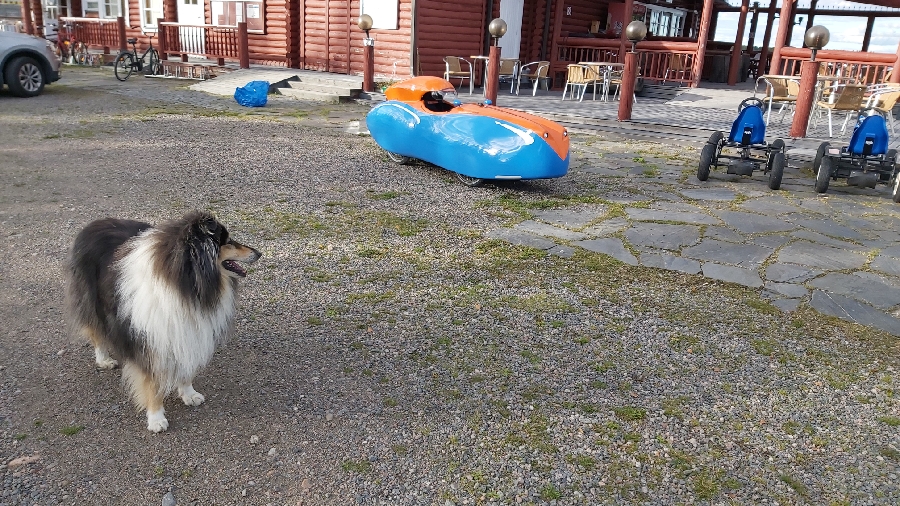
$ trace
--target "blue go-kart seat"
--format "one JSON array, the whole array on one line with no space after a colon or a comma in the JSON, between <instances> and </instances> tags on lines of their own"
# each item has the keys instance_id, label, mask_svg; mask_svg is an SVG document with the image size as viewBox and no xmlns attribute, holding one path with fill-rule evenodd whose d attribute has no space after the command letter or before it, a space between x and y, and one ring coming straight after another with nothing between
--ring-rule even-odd
<instances>
[{"instance_id":1,"label":"blue go-kart seat","mask_svg":"<svg viewBox=\"0 0 900 506\"><path fill-rule=\"evenodd\" d=\"M748 105L741 110L738 116L733 123L728 139L731 142L736 143L742 146L765 143L765 132L766 126L764 120L762 109L754 105Z\"/></svg>"},{"instance_id":2,"label":"blue go-kart seat","mask_svg":"<svg viewBox=\"0 0 900 506\"><path fill-rule=\"evenodd\" d=\"M881 115L871 115L863 118L854 130L849 144L846 149L849 154L856 155L862 155L866 156L875 155L882 155L886 153L888 146L888 132L886 123L884 119Z\"/></svg>"}]
</instances>

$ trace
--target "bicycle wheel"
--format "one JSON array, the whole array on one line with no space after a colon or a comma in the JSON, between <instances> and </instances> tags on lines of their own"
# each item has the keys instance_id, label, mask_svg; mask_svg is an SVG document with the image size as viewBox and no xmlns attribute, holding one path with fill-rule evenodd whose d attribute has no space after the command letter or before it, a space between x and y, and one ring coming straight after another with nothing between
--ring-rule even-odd
<instances>
[{"instance_id":1,"label":"bicycle wheel","mask_svg":"<svg viewBox=\"0 0 900 506\"><path fill-rule=\"evenodd\" d=\"M151 48L145 56L148 62L144 68L146 75L158 75L161 73L160 70L161 65L159 55L156 49Z\"/></svg>"},{"instance_id":2,"label":"bicycle wheel","mask_svg":"<svg viewBox=\"0 0 900 506\"><path fill-rule=\"evenodd\" d=\"M75 62L80 65L86 65L88 58L88 50L86 45L82 42L76 42L73 47L73 52L72 52Z\"/></svg>"},{"instance_id":3,"label":"bicycle wheel","mask_svg":"<svg viewBox=\"0 0 900 506\"><path fill-rule=\"evenodd\" d=\"M132 54L127 52L123 52L116 57L114 69L114 73L116 78L121 81L124 81L128 79L132 73L134 68L134 58Z\"/></svg>"}]
</instances>

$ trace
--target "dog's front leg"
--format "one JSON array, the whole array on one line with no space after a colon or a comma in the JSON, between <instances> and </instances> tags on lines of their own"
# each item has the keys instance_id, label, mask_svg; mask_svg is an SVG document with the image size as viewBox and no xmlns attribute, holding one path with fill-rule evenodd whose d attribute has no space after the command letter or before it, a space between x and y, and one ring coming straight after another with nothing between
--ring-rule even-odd
<instances>
[{"instance_id":1,"label":"dog's front leg","mask_svg":"<svg viewBox=\"0 0 900 506\"><path fill-rule=\"evenodd\" d=\"M152 376L132 362L126 362L123 371L123 378L136 405L141 409L146 410L147 422L147 428L152 432L157 433L168 430L169 423L166 418L163 404L164 400L164 394Z\"/></svg>"},{"instance_id":2,"label":"dog's front leg","mask_svg":"<svg viewBox=\"0 0 900 506\"><path fill-rule=\"evenodd\" d=\"M191 382L187 383L188 384L178 386L178 393L185 405L192 406L198 406L205 401L205 397L194 389Z\"/></svg>"}]
</instances>

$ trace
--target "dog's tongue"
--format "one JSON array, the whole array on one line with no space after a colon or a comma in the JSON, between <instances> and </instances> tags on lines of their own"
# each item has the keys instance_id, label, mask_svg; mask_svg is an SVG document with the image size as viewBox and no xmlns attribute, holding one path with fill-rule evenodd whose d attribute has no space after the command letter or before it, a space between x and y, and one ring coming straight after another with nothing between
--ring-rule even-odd
<instances>
[{"instance_id":1,"label":"dog's tongue","mask_svg":"<svg viewBox=\"0 0 900 506\"><path fill-rule=\"evenodd\" d=\"M232 260L227 260L222 264L228 270L237 273L239 276L244 277L246 276L246 271L242 268L240 264Z\"/></svg>"}]
</instances>

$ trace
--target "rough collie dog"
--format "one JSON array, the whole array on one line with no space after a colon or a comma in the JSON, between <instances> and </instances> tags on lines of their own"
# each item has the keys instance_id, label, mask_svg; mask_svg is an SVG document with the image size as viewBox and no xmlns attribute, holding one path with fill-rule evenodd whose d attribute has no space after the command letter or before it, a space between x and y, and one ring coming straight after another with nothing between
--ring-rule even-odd
<instances>
[{"instance_id":1,"label":"rough collie dog","mask_svg":"<svg viewBox=\"0 0 900 506\"><path fill-rule=\"evenodd\" d=\"M93 343L97 368L111 369L119 365L114 356L123 362L123 379L136 406L146 412L148 429L154 433L168 429L163 404L164 397L176 389L185 405L198 406L206 399L192 387L193 378L211 359L218 344L224 341L230 332L235 312L238 279L246 276L246 271L238 262L254 263L261 255L258 251L233 241L224 226L209 214L197 211L157 227L142 222L109 218L91 222L76 236L68 268L67 308L76 331Z\"/></svg>"}]
</instances>

